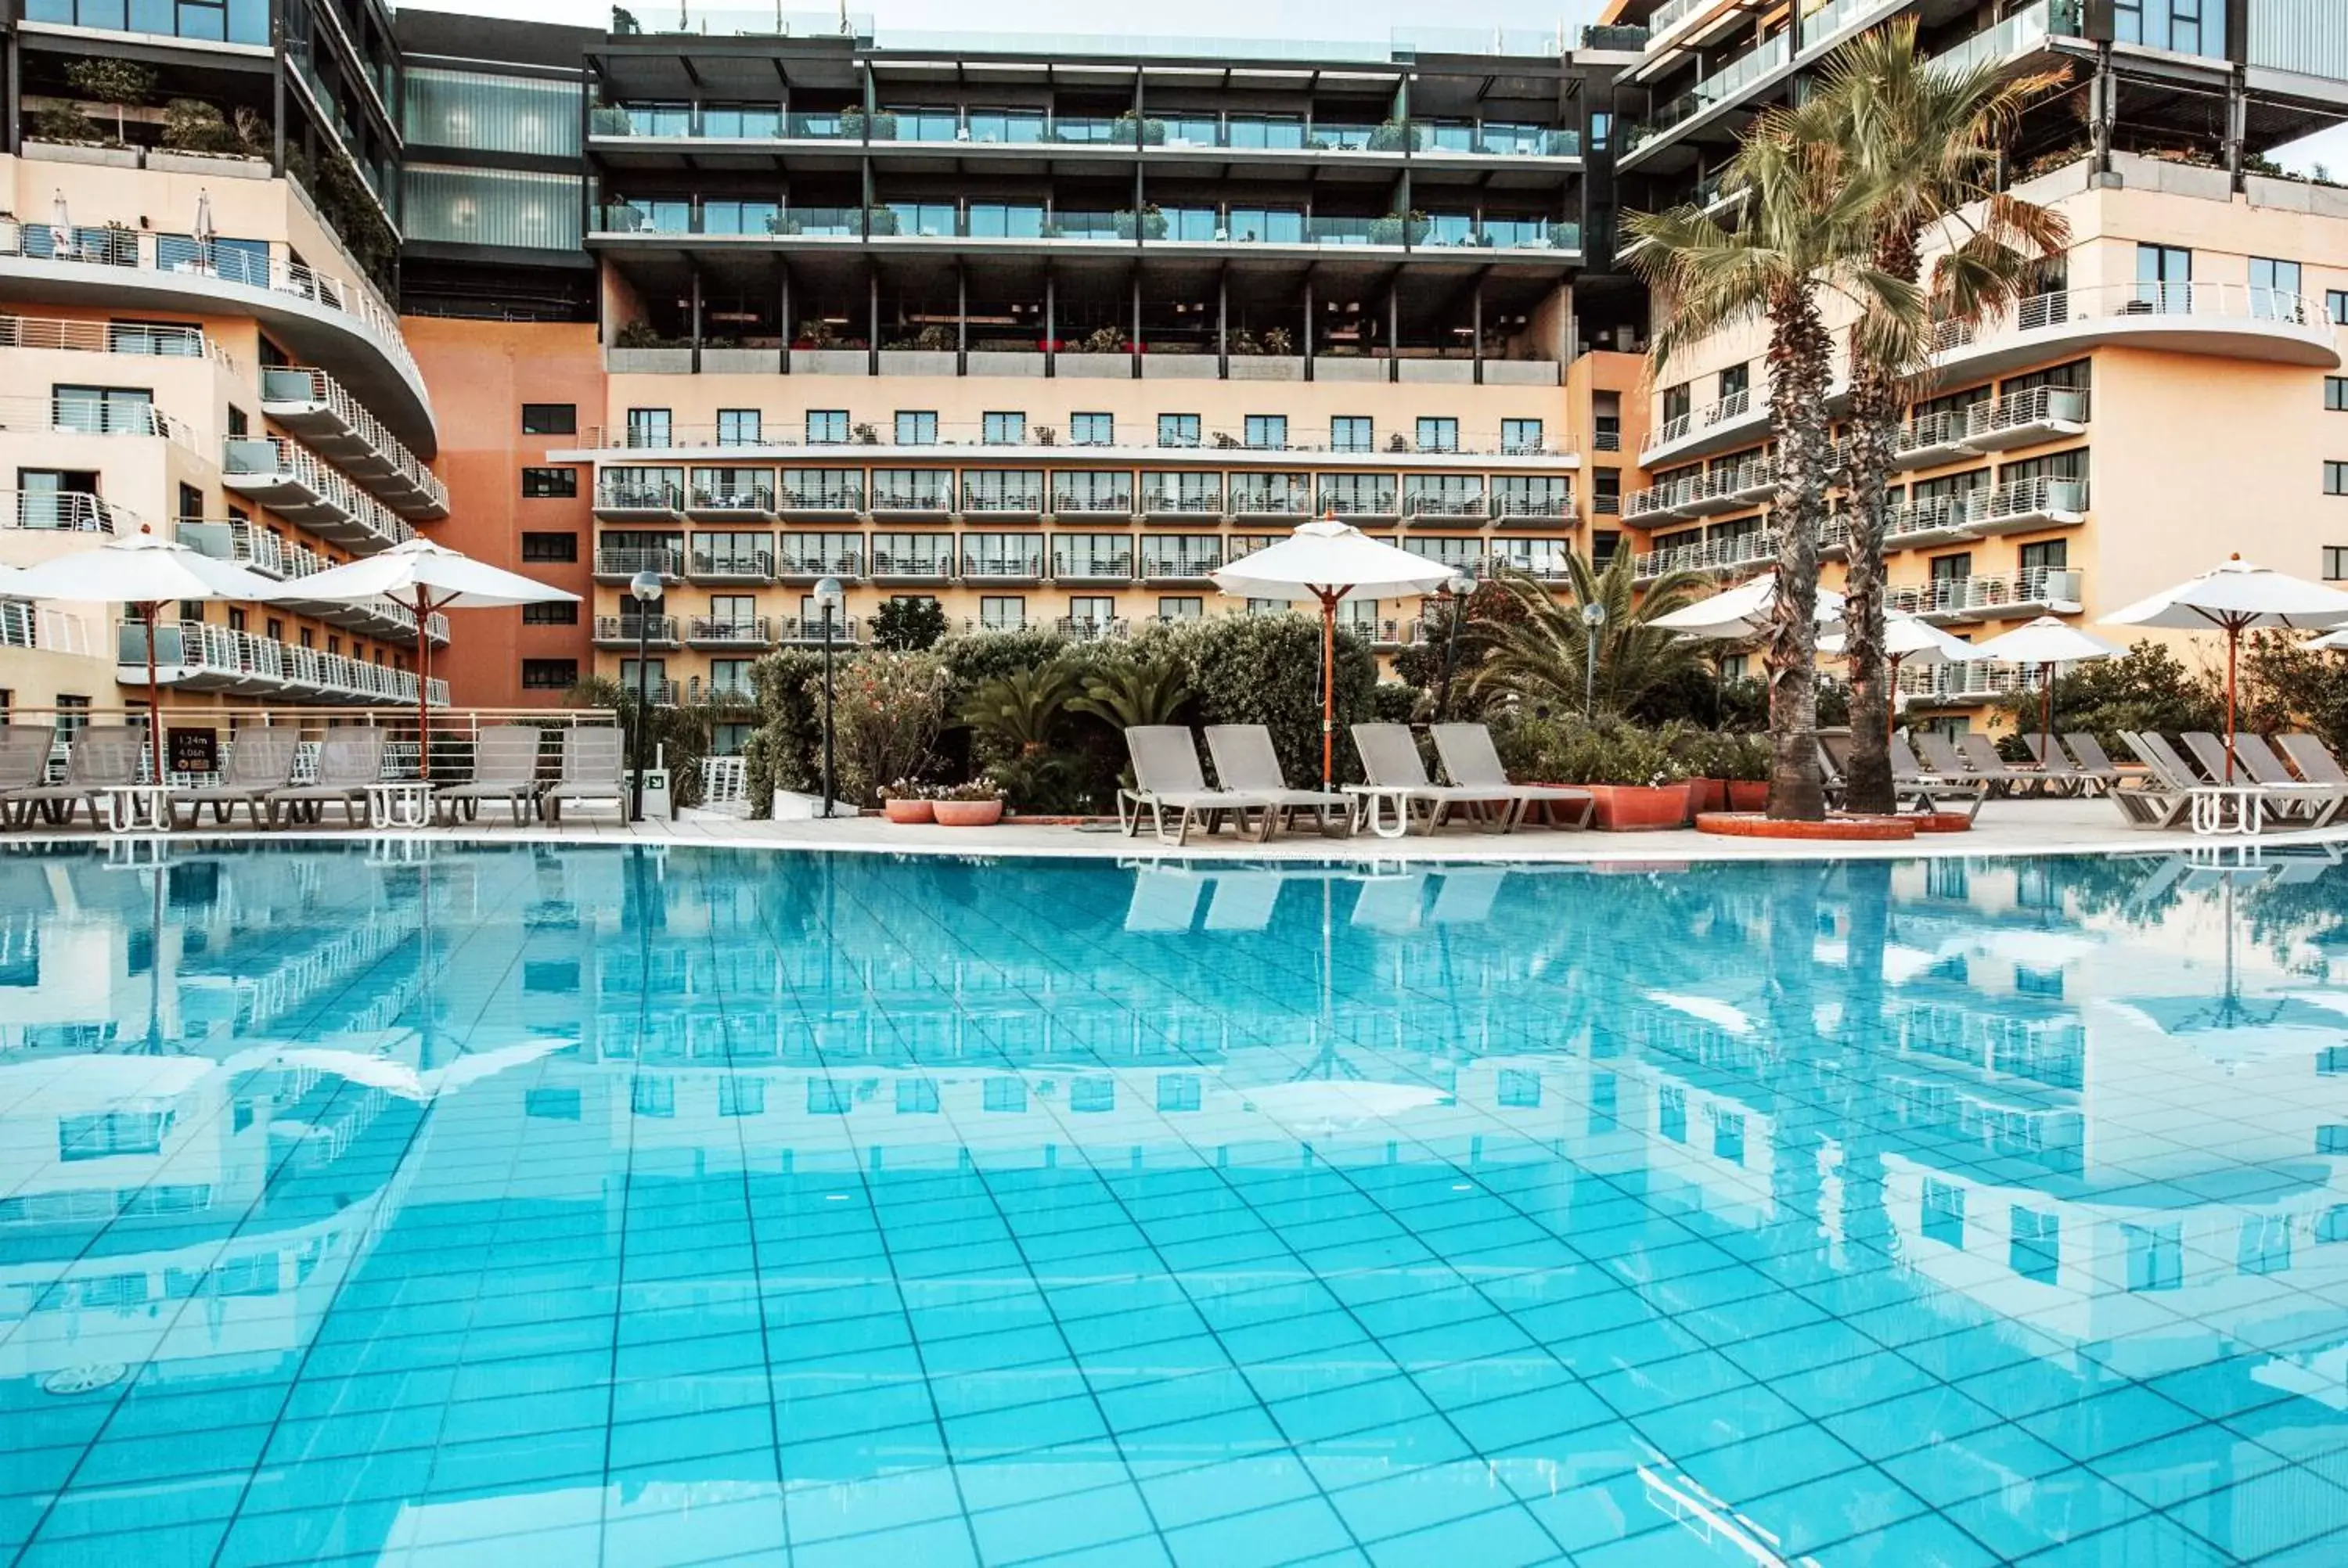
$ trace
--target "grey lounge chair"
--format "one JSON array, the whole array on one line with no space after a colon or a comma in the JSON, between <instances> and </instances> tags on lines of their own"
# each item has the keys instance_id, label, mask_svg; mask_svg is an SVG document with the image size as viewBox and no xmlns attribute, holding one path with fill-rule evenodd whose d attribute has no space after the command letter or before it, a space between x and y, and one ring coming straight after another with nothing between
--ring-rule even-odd
<instances>
[{"instance_id":1,"label":"grey lounge chair","mask_svg":"<svg viewBox=\"0 0 2348 1568\"><path fill-rule=\"evenodd\" d=\"M2271 801L2278 819L2287 816L2313 827L2329 826L2348 806L2348 784L2327 784L2306 780L2293 774L2261 735L2243 733L2235 735L2233 752L2237 764L2236 777L2256 784L2271 792Z\"/></svg>"},{"instance_id":2,"label":"grey lounge chair","mask_svg":"<svg viewBox=\"0 0 2348 1568\"><path fill-rule=\"evenodd\" d=\"M2058 739L2030 731L2022 737L2035 764L2049 793L2081 795L2099 793L2105 784L2078 766Z\"/></svg>"},{"instance_id":3,"label":"grey lounge chair","mask_svg":"<svg viewBox=\"0 0 2348 1568\"><path fill-rule=\"evenodd\" d=\"M2310 783L2348 786L2348 772L2318 737L2308 733L2294 733L2277 735L2275 743L2304 780Z\"/></svg>"},{"instance_id":4,"label":"grey lounge chair","mask_svg":"<svg viewBox=\"0 0 2348 1568\"><path fill-rule=\"evenodd\" d=\"M2184 732L2179 737L2193 763L2209 782L2247 784L2253 782L2247 771L2236 762L2230 761L2224 743L2213 733L2205 732Z\"/></svg>"},{"instance_id":5,"label":"grey lounge chair","mask_svg":"<svg viewBox=\"0 0 2348 1568\"><path fill-rule=\"evenodd\" d=\"M1990 784L1964 772L1952 776L1924 765L1918 759L1907 733L1894 734L1888 743L1896 806L1907 802L1905 808L1920 814L1938 813L1946 802L1964 804L1968 822L1974 819L1990 792Z\"/></svg>"},{"instance_id":6,"label":"grey lounge chair","mask_svg":"<svg viewBox=\"0 0 2348 1568\"><path fill-rule=\"evenodd\" d=\"M1251 814L1262 814L1256 837L1269 836L1274 803L1262 792L1209 788L1190 730L1179 725L1130 726L1124 731L1134 774L1134 784L1119 789L1117 799L1120 826L1128 837L1137 835L1146 813L1160 843L1182 846L1194 823L1201 824L1211 835L1228 815L1235 819L1240 832L1245 833ZM1169 811L1177 815L1170 836L1166 821Z\"/></svg>"},{"instance_id":7,"label":"grey lounge chair","mask_svg":"<svg viewBox=\"0 0 2348 1568\"><path fill-rule=\"evenodd\" d=\"M2015 768L2005 762L1987 735L1975 732L1968 732L1953 740L1953 756L1960 765L1958 773L1986 780L1994 792L2001 789L2010 793L2041 789L2047 781L2035 770ZM1933 767L1947 768L1950 757L1942 752L1952 745L1948 736L1932 734L1926 743L1925 760Z\"/></svg>"},{"instance_id":8,"label":"grey lounge chair","mask_svg":"<svg viewBox=\"0 0 2348 1568\"><path fill-rule=\"evenodd\" d=\"M1847 802L1849 787L1846 775L1850 749L1848 734L1838 738L1842 743L1838 747L1829 744L1829 738L1822 735L1816 742L1821 774L1822 792L1828 804L1838 809Z\"/></svg>"},{"instance_id":9,"label":"grey lounge chair","mask_svg":"<svg viewBox=\"0 0 2348 1568\"><path fill-rule=\"evenodd\" d=\"M1351 733L1365 769L1365 783L1344 786L1357 803L1357 825L1365 823L1380 837L1402 837L1415 824L1422 833L1431 834L1442 825L1454 806L1463 807L1480 818L1486 832L1505 833L1515 825L1516 801L1507 789L1434 784L1406 725L1390 723L1353 724ZM1381 809L1390 806L1394 814L1392 829L1385 826Z\"/></svg>"},{"instance_id":10,"label":"grey lounge chair","mask_svg":"<svg viewBox=\"0 0 2348 1568\"><path fill-rule=\"evenodd\" d=\"M1502 791L1513 801L1514 815L1509 826L1520 825L1533 809L1540 808L1548 825L1586 829L1594 815L1595 798L1588 790L1570 786L1511 784L1487 726L1481 723L1437 723L1430 728L1444 772L1456 786ZM1565 806L1570 820L1560 825L1558 819L1558 807Z\"/></svg>"},{"instance_id":11,"label":"grey lounge chair","mask_svg":"<svg viewBox=\"0 0 2348 1568\"><path fill-rule=\"evenodd\" d=\"M1338 792L1288 787L1266 726L1259 724L1205 726L1204 734L1219 784L1224 788L1263 797L1271 803L1275 826L1292 826L1296 812L1314 812L1323 835L1348 830L1352 808L1351 798ZM1333 813L1338 816L1339 823L1333 825Z\"/></svg>"},{"instance_id":12,"label":"grey lounge chair","mask_svg":"<svg viewBox=\"0 0 2348 1568\"><path fill-rule=\"evenodd\" d=\"M2095 734L2085 732L2066 733L2061 739L2076 764L2080 774L2106 792L2118 786L2127 775L2113 763Z\"/></svg>"},{"instance_id":13,"label":"grey lounge chair","mask_svg":"<svg viewBox=\"0 0 2348 1568\"><path fill-rule=\"evenodd\" d=\"M368 787L381 779L384 747L384 733L370 726L330 730L321 743L315 782L304 784L290 784L269 791L264 797L272 826L278 825L283 812L284 821L320 822L326 805L340 803L346 825L356 825L365 815Z\"/></svg>"},{"instance_id":14,"label":"grey lounge chair","mask_svg":"<svg viewBox=\"0 0 2348 1568\"><path fill-rule=\"evenodd\" d=\"M543 732L537 726L516 724L488 727L475 740L472 777L467 782L443 786L434 793L435 810L451 822L460 814L468 823L476 819L483 801L504 801L509 804L514 824L520 826L527 814L534 815L540 789L539 763Z\"/></svg>"},{"instance_id":15,"label":"grey lounge chair","mask_svg":"<svg viewBox=\"0 0 2348 1568\"><path fill-rule=\"evenodd\" d=\"M20 794L44 785L54 744L54 733L49 728L26 725L0 726L0 810L10 825L22 826L31 809L30 803L19 804Z\"/></svg>"},{"instance_id":16,"label":"grey lounge chair","mask_svg":"<svg viewBox=\"0 0 2348 1568\"><path fill-rule=\"evenodd\" d=\"M623 810L626 797L626 773L623 756L623 737L619 728L575 726L563 732L560 778L541 796L545 816L549 824L559 824L564 804L607 803Z\"/></svg>"},{"instance_id":17,"label":"grey lounge chair","mask_svg":"<svg viewBox=\"0 0 2348 1568\"><path fill-rule=\"evenodd\" d=\"M297 730L289 726L253 726L235 733L219 784L172 793L172 808L188 807L188 825L192 828L200 821L204 804L211 805L216 824L232 822L236 805L244 804L252 826L262 826L271 793L291 786L301 739Z\"/></svg>"},{"instance_id":18,"label":"grey lounge chair","mask_svg":"<svg viewBox=\"0 0 2348 1568\"><path fill-rule=\"evenodd\" d=\"M77 803L87 803L93 825L103 820L99 799L108 789L138 784L141 758L146 745L145 731L139 726L110 725L87 727L70 741L66 777L57 784L37 784L11 792L6 798L11 808L26 815L36 810L51 825L70 825Z\"/></svg>"},{"instance_id":19,"label":"grey lounge chair","mask_svg":"<svg viewBox=\"0 0 2348 1568\"><path fill-rule=\"evenodd\" d=\"M2110 797L2131 826L2157 830L2173 828L2188 815L2191 808L2191 792L2200 781L2160 736L2123 731L2119 737L2146 766L2142 774L2112 791Z\"/></svg>"}]
</instances>

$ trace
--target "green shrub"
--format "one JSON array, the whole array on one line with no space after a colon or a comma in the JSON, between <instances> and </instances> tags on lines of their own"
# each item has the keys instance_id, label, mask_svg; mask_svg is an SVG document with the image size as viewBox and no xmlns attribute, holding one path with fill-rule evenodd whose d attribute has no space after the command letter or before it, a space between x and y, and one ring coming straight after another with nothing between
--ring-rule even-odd
<instances>
[{"instance_id":1,"label":"green shrub","mask_svg":"<svg viewBox=\"0 0 2348 1568\"><path fill-rule=\"evenodd\" d=\"M699 804L701 797L701 762L710 752L710 727L717 714L710 706L654 706L651 707L645 753L648 765L664 765L670 773L673 802L680 807ZM610 678L595 677L579 682L565 692L563 706L574 708L609 708L617 712L624 740L623 755L631 767L637 753L637 733L642 715L633 689Z\"/></svg>"},{"instance_id":2,"label":"green shrub","mask_svg":"<svg viewBox=\"0 0 2348 1568\"><path fill-rule=\"evenodd\" d=\"M942 660L930 652L872 651L847 661L835 671L834 740L840 796L862 804L877 803L879 787L899 779L918 779L935 767L934 743L946 715L951 678ZM820 704L822 678L819 672L805 682L810 698Z\"/></svg>"},{"instance_id":3,"label":"green shrub","mask_svg":"<svg viewBox=\"0 0 2348 1568\"><path fill-rule=\"evenodd\" d=\"M1262 723L1267 727L1286 776L1296 784L1319 778L1321 770L1321 629L1317 619L1297 615L1217 617L1169 628L1136 645L1160 645L1185 665L1201 723ZM1336 633L1335 742L1332 752L1338 781L1358 779L1357 759L1345 733L1347 725L1372 718L1371 693L1377 682L1375 660L1367 643L1349 630Z\"/></svg>"},{"instance_id":4,"label":"green shrub","mask_svg":"<svg viewBox=\"0 0 2348 1568\"><path fill-rule=\"evenodd\" d=\"M757 697L757 726L746 746L747 786L753 816L768 816L775 789L806 793L819 788L821 733L820 686L821 655L794 649L767 655L752 665L751 677Z\"/></svg>"},{"instance_id":5,"label":"green shrub","mask_svg":"<svg viewBox=\"0 0 2348 1568\"><path fill-rule=\"evenodd\" d=\"M107 134L77 106L37 108L32 111L26 133L30 138L48 142L86 145L105 143Z\"/></svg>"},{"instance_id":6,"label":"green shrub","mask_svg":"<svg viewBox=\"0 0 2348 1568\"><path fill-rule=\"evenodd\" d=\"M883 651L919 651L934 648L946 634L946 617L938 600L927 597L911 596L888 599L874 611L870 622L873 645Z\"/></svg>"},{"instance_id":7,"label":"green shrub","mask_svg":"<svg viewBox=\"0 0 2348 1568\"><path fill-rule=\"evenodd\" d=\"M180 97L167 101L160 145L167 149L185 152L225 155L252 153L242 136L216 106L202 100Z\"/></svg>"},{"instance_id":8,"label":"green shrub","mask_svg":"<svg viewBox=\"0 0 2348 1568\"><path fill-rule=\"evenodd\" d=\"M1415 685L1399 682L1381 682L1371 690L1369 708L1372 722L1408 723L1416 721L1426 694Z\"/></svg>"}]
</instances>

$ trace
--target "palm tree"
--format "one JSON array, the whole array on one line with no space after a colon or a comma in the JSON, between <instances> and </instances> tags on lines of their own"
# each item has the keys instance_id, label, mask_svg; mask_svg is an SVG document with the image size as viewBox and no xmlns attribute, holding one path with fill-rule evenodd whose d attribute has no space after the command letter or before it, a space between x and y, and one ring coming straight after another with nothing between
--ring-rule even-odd
<instances>
[{"instance_id":1,"label":"palm tree","mask_svg":"<svg viewBox=\"0 0 2348 1568\"><path fill-rule=\"evenodd\" d=\"M1190 695L1182 666L1171 657L1147 656L1116 661L1086 681L1082 694L1069 702L1071 710L1097 718L1119 733L1129 728L1176 723Z\"/></svg>"},{"instance_id":2,"label":"palm tree","mask_svg":"<svg viewBox=\"0 0 2348 1568\"><path fill-rule=\"evenodd\" d=\"M1570 600L1561 600L1541 579L1505 568L1493 585L1509 606L1508 613L1470 622L1462 633L1476 640L1483 659L1468 682L1477 695L1502 695L1554 711L1581 711L1587 692L1598 712L1620 714L1648 692L1677 677L1702 657L1697 645L1652 623L1702 596L1710 585L1696 574L1679 572L1658 578L1642 595L1635 590L1632 551L1619 548L1601 570L1578 553L1567 555ZM1603 608L1605 619L1597 630L1595 675L1589 659L1592 637L1581 610L1591 604Z\"/></svg>"},{"instance_id":3,"label":"palm tree","mask_svg":"<svg viewBox=\"0 0 2348 1568\"><path fill-rule=\"evenodd\" d=\"M1846 479L1849 500L1849 546L1844 615L1852 736L1849 804L1856 811L1890 812L1895 807L1888 751L1890 703L1882 650L1889 484L1903 413L1935 346L1936 330L1974 328L2001 314L2031 286L2044 260L2064 252L2069 227L2060 215L1998 190L2001 158L2028 107L2064 83L2067 71L2009 77L1993 60L1962 70L1937 68L1917 48L1913 17L1863 36L1838 50L1826 67L1821 91L1797 115L1796 134L1828 144L1878 200L1870 214L1872 266L1887 276L1921 286L1925 241L1941 234L1951 242L1934 260L1928 297L1930 323L1882 321L1853 355Z\"/></svg>"},{"instance_id":4,"label":"palm tree","mask_svg":"<svg viewBox=\"0 0 2348 1568\"><path fill-rule=\"evenodd\" d=\"M1895 327L1920 331L1923 307L1916 287L1869 265L1876 197L1835 144L1798 134L1787 111L1773 110L1757 119L1724 175L1723 192L1741 196L1742 221L1731 231L1694 206L1626 216L1625 230L1644 242L1630 258L1653 288L1656 366L1725 328L1758 319L1768 323L1766 363L1776 485L1770 519L1779 537L1772 617L1766 642L1773 753L1768 815L1778 819L1819 820L1826 815L1817 747L1816 624L1820 531L1832 463L1826 405L1835 348L1821 306L1829 290L1849 295L1859 303L1858 337Z\"/></svg>"}]
</instances>

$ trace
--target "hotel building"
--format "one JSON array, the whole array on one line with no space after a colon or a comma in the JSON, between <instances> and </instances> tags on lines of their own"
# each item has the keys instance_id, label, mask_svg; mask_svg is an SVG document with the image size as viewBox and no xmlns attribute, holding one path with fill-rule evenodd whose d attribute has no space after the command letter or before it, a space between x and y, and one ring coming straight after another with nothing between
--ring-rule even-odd
<instances>
[{"instance_id":1,"label":"hotel building","mask_svg":"<svg viewBox=\"0 0 2348 1568\"><path fill-rule=\"evenodd\" d=\"M673 702L736 703L760 653L822 640L814 584L839 579L850 642L891 597L933 598L955 631L1031 626L1117 637L1148 620L1283 608L1219 602L1207 573L1304 518L1328 511L1461 569L1560 576L1569 551L1742 575L1770 559L1761 341L1744 331L1650 366L1646 296L1621 250L1615 214L1709 195L1739 129L1854 31L1913 12L1932 51L2072 71L2012 152L2013 187L2065 212L2075 243L2011 319L1949 338L1903 441L1893 600L1971 636L2045 610L2092 619L2233 548L2300 575L2348 576L2348 440L2336 331L2348 312L2348 197L2260 171L2260 153L2348 116L2348 46L2279 0L2019 5L1838 0L1801 15L1746 0L1625 0L1580 36L1415 37L1376 46L931 38L780 14L617 14L611 34L319 0L147 14L118 0L25 0L5 37L10 210L0 242L12 485L0 561L20 565L143 524L290 578L422 529L460 549L573 589L582 604L457 615L462 657L433 673L460 705L550 704L582 675L651 680ZM188 608L158 639L174 702L412 703L419 649L397 613L289 603ZM0 687L19 710L122 708L143 700L144 643L108 607L0 605ZM1912 714L1965 723L2022 671L1909 672ZM1347 608L1381 650L1418 635L1418 602ZM153 73L129 93L90 62ZM643 605L628 585L649 569L664 593Z\"/></svg>"}]
</instances>

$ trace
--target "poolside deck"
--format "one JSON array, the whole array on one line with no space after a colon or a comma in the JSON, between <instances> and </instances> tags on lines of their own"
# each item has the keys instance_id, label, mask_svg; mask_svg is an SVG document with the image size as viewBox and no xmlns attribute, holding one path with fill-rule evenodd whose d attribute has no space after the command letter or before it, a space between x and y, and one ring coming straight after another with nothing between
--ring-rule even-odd
<instances>
[{"instance_id":1,"label":"poolside deck","mask_svg":"<svg viewBox=\"0 0 2348 1568\"><path fill-rule=\"evenodd\" d=\"M1509 835L1491 835L1465 825L1402 839L1325 837L1304 830L1266 843L1195 832L1183 848L1161 844L1146 832L1128 839L1110 821L1084 826L1010 821L984 829L891 825L876 815L825 821L773 822L697 813L677 821L629 824L606 814L569 814L561 826L514 826L500 811L458 827L382 829L344 826L336 816L320 825L257 831L242 824L183 832L176 836L207 841L354 837L461 842L652 843L712 846L909 854L1313 861L1336 859L1630 864L1866 857L1900 859L2065 854L2231 853L2251 846L2327 845L2348 854L2348 826L2268 833L2253 839L2132 830L2104 800L1993 800L1984 806L1972 831L1886 844L1786 843L1677 831L1586 834L1529 826ZM94 833L85 821L67 828L34 827L0 834L0 844L138 837Z\"/></svg>"}]
</instances>

